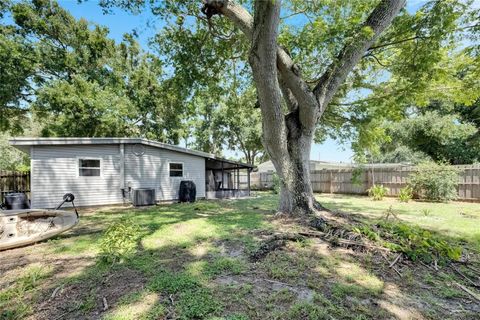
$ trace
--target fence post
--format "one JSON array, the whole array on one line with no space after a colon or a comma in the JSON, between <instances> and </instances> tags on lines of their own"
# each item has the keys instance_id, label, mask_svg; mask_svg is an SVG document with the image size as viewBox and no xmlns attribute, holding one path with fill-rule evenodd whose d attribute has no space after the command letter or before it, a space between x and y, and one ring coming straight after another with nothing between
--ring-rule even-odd
<instances>
[{"instance_id":1,"label":"fence post","mask_svg":"<svg viewBox=\"0 0 480 320\"><path fill-rule=\"evenodd\" d=\"M333 193L333 174L331 170L329 170L329 193Z\"/></svg>"}]
</instances>

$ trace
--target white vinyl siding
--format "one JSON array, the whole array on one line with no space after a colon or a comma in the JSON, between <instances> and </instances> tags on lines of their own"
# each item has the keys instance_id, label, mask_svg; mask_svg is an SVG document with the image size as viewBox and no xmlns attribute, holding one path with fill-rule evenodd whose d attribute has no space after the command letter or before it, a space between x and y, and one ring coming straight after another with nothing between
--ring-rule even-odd
<instances>
[{"instance_id":1,"label":"white vinyl siding","mask_svg":"<svg viewBox=\"0 0 480 320\"><path fill-rule=\"evenodd\" d=\"M120 187L120 164L119 145L73 145L69 146L32 146L31 162L32 177L31 184L32 192L31 200L33 208L53 208L60 202L65 193L73 193L75 197L75 205L82 206L113 204L122 202ZM79 176L79 159L101 159L101 176Z\"/></svg>"},{"instance_id":2,"label":"white vinyl siding","mask_svg":"<svg viewBox=\"0 0 480 320\"><path fill-rule=\"evenodd\" d=\"M133 145L126 144L125 147L125 185L129 185L133 188L154 188L156 191L156 196L157 200L177 200L181 180L190 180L195 183L197 191L197 197L201 198L205 196L205 159L202 157L149 146L145 146L145 151L143 155L138 156L133 153ZM170 163L183 163L183 177L170 177Z\"/></svg>"},{"instance_id":3,"label":"white vinyl siding","mask_svg":"<svg viewBox=\"0 0 480 320\"><path fill-rule=\"evenodd\" d=\"M155 188L157 200L178 200L179 185L182 180L192 180L196 185L198 198L205 197L205 159L202 157L150 146L145 146L145 153L139 156L133 153L134 144L125 144L124 155L124 169L121 164L120 144L110 144L108 145L77 145L33 146L31 150L31 200L33 208L53 208L61 201L64 193L73 193L75 197L75 204L79 206L86 206L116 204L123 203L121 189L122 185L129 186L133 188ZM83 176L79 175L79 159L100 159L100 176ZM169 163L182 163L183 177L170 177ZM122 169L124 173L124 181L122 181Z\"/></svg>"}]
</instances>

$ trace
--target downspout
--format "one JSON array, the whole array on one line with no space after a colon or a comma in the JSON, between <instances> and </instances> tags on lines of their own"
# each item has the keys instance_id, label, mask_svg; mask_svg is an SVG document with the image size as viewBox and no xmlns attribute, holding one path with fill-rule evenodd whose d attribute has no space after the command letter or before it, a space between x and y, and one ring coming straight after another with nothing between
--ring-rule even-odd
<instances>
[{"instance_id":1,"label":"downspout","mask_svg":"<svg viewBox=\"0 0 480 320\"><path fill-rule=\"evenodd\" d=\"M34 156L34 145L30 146L30 177L29 181L30 185L29 187L30 195L30 207L35 209L36 201L33 201L34 189L33 191L34 172L34 160L33 162Z\"/></svg>"},{"instance_id":2,"label":"downspout","mask_svg":"<svg viewBox=\"0 0 480 320\"><path fill-rule=\"evenodd\" d=\"M123 143L119 145L120 163L120 188L123 189L125 188L125 146Z\"/></svg>"}]
</instances>

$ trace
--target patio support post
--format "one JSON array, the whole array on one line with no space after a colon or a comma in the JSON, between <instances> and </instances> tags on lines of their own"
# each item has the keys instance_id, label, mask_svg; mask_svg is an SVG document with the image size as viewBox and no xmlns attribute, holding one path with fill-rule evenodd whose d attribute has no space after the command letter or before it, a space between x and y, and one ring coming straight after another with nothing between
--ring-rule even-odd
<instances>
[{"instance_id":1,"label":"patio support post","mask_svg":"<svg viewBox=\"0 0 480 320\"><path fill-rule=\"evenodd\" d=\"M250 178L251 168L247 168L247 178L248 192L248 196L250 196L251 189L250 184Z\"/></svg>"},{"instance_id":2,"label":"patio support post","mask_svg":"<svg viewBox=\"0 0 480 320\"><path fill-rule=\"evenodd\" d=\"M237 172L237 190L240 190L240 176L239 172L240 170L237 166L236 174Z\"/></svg>"},{"instance_id":3,"label":"patio support post","mask_svg":"<svg viewBox=\"0 0 480 320\"><path fill-rule=\"evenodd\" d=\"M224 164L222 160L221 165L221 186L220 184L222 191L224 188Z\"/></svg>"}]
</instances>

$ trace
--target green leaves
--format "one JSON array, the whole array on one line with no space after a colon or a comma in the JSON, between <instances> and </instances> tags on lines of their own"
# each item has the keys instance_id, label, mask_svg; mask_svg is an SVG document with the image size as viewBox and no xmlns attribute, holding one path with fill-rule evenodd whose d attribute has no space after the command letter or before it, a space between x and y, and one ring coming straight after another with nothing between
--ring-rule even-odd
<instances>
[{"instance_id":1,"label":"green leaves","mask_svg":"<svg viewBox=\"0 0 480 320\"><path fill-rule=\"evenodd\" d=\"M463 120L459 115L451 114L453 110L444 112L447 114L441 115L441 104L432 104L423 114L413 115L406 119L395 123L388 122L384 125L387 135L392 138L392 143L384 144L381 149L389 154L405 147L414 152L419 153L419 155L411 158L414 163L423 158L430 158L436 161L444 161L454 164L468 164L479 160L480 145L477 138L479 133L478 128L467 119ZM428 109L436 109L440 111L428 111ZM389 158L384 155L385 161ZM465 110L471 108L464 106Z\"/></svg>"},{"instance_id":2,"label":"green leaves","mask_svg":"<svg viewBox=\"0 0 480 320\"><path fill-rule=\"evenodd\" d=\"M27 119L31 118L42 123L43 127L41 134L47 136L141 136L166 142L178 143L181 136L181 123L186 109L176 96L178 87L175 82L163 81L164 73L160 59L143 51L131 35L125 35L120 45L108 38L109 29L91 24L84 19L77 20L54 1L30 1L17 2L8 7L14 21L12 25L1 25L0 44L0 65L5 72L0 73L0 81L5 84L0 89L0 130L7 130L14 134L22 133Z\"/></svg>"},{"instance_id":3,"label":"green leaves","mask_svg":"<svg viewBox=\"0 0 480 320\"><path fill-rule=\"evenodd\" d=\"M428 200L437 201L449 201L457 198L457 194L458 176L459 170L451 166L444 164L439 164L431 162L425 162L418 165L415 172L409 176L410 181L409 184L417 195Z\"/></svg>"},{"instance_id":4,"label":"green leaves","mask_svg":"<svg viewBox=\"0 0 480 320\"><path fill-rule=\"evenodd\" d=\"M137 248L137 241L140 237L140 228L132 219L125 219L120 221L116 222L106 229L100 241L100 260L109 263L120 262L133 256Z\"/></svg>"},{"instance_id":5,"label":"green leaves","mask_svg":"<svg viewBox=\"0 0 480 320\"><path fill-rule=\"evenodd\" d=\"M413 189L411 186L407 186L405 187L400 189L398 197L399 199L399 201L407 203L413 198Z\"/></svg>"},{"instance_id":6,"label":"green leaves","mask_svg":"<svg viewBox=\"0 0 480 320\"><path fill-rule=\"evenodd\" d=\"M383 200L383 198L387 195L388 191L388 188L387 188L382 185L373 185L372 187L367 190L368 191L368 195L374 200L376 201Z\"/></svg>"}]
</instances>

